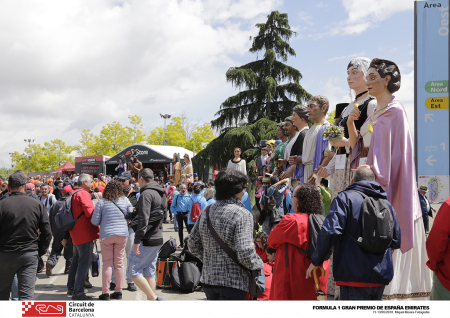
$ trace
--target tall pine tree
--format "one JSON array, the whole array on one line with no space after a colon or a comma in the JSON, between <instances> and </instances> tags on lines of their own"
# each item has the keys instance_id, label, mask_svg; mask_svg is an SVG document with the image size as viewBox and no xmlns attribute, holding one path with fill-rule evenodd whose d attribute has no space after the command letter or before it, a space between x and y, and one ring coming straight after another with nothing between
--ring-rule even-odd
<instances>
[{"instance_id":1,"label":"tall pine tree","mask_svg":"<svg viewBox=\"0 0 450 318\"><path fill-rule=\"evenodd\" d=\"M269 15L266 23L255 24L259 29L259 33L253 40L250 52L257 53L264 50L264 58L239 67L231 67L226 74L227 81L231 82L233 86L246 89L222 102L221 108L216 114L217 118L211 122L213 128L223 128L229 126L238 126L237 122L253 123L259 119L264 117L278 122L288 116L292 115L292 109L295 105L312 96L298 83L302 76L298 70L283 63L287 61L288 55L295 56L295 52L288 43L289 39L296 34L289 26L287 14L281 14L276 10Z\"/></svg>"}]
</instances>

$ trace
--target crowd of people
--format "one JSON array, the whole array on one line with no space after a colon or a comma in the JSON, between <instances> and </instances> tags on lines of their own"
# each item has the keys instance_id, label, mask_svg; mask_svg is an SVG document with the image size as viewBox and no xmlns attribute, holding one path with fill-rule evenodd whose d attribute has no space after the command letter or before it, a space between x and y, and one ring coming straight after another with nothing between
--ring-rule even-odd
<instances>
[{"instance_id":1,"label":"crowd of people","mask_svg":"<svg viewBox=\"0 0 450 318\"><path fill-rule=\"evenodd\" d=\"M418 299L450 299L450 216L450 197L436 214L426 196L429 187L416 183L411 135L404 107L394 94L401 86L400 70L394 62L380 59L354 58L347 66L351 103L337 105L334 125L325 120L330 106L327 97L319 95L311 97L306 105L295 105L292 115L277 125L277 140L265 140L260 142L261 154L255 159L253 167L241 158L242 150L236 147L226 167L205 183L196 179L189 155L174 154L173 170L162 181L134 157L129 166L122 157L115 176L94 178L86 174L56 179L27 178L23 171L17 171L3 181L0 204L0 299L33 300L36 272L44 270L49 277L60 256L64 254L68 294L75 300L90 300L83 288L89 288L89 270L96 241L100 240L102 259L102 293L99 300L122 299L123 282L125 276L128 291L142 290L149 300L157 300L155 275L158 254L163 243L162 224L172 224L179 237L179 246L201 262L201 287L208 300L316 300L322 296L344 300ZM76 224L68 230L62 229L58 221L65 212ZM247 193L251 180L247 174L252 168L256 176L254 196ZM429 216L436 218L433 227L429 228ZM256 293L254 286L259 283L265 286ZM42 256L49 253L45 264ZM184 227L189 235L185 238Z\"/></svg>"}]
</instances>

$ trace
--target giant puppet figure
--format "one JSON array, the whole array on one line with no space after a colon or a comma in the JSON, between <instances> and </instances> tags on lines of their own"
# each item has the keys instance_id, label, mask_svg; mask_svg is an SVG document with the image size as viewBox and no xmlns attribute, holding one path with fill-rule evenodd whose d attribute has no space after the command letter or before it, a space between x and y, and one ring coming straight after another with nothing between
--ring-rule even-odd
<instances>
[{"instance_id":1,"label":"giant puppet figure","mask_svg":"<svg viewBox=\"0 0 450 318\"><path fill-rule=\"evenodd\" d=\"M289 158L290 164L296 164L295 176L305 183L318 184L315 170L319 168L319 166L325 166L329 163L329 159L327 157L327 152L331 147L327 139L321 135L330 124L326 119L329 106L329 100L324 96L318 95L310 98L307 108L308 120L314 123L307 131L303 143L302 156L292 156Z\"/></svg>"},{"instance_id":2,"label":"giant puppet figure","mask_svg":"<svg viewBox=\"0 0 450 318\"><path fill-rule=\"evenodd\" d=\"M428 259L425 246L425 235L416 181L415 163L413 153L413 143L404 106L393 94L400 89L401 81L400 69L393 61L378 59L372 59L365 82L370 95L377 99L377 107L373 115L369 116L358 132L354 123L360 116L360 110L354 108L350 114L347 124L349 130L350 144L352 148L351 167L355 168L359 166L370 167L375 174L376 180L386 191L388 200L396 210L401 232L401 247L393 252L394 277L384 291L384 299L407 299L424 300L429 298L432 285L432 273L425 264ZM359 164L366 161L367 166Z\"/></svg>"},{"instance_id":3,"label":"giant puppet figure","mask_svg":"<svg viewBox=\"0 0 450 318\"><path fill-rule=\"evenodd\" d=\"M176 153L174 153L173 158L174 164L173 168L174 182L175 185L179 185L178 184L181 180L181 170L180 155Z\"/></svg>"}]
</instances>

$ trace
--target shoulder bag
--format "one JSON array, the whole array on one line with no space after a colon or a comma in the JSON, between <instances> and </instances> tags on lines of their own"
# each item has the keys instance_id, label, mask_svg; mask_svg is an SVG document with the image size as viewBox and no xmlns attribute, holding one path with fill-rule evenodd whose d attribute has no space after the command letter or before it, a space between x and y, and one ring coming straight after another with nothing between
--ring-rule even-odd
<instances>
[{"instance_id":1,"label":"shoulder bag","mask_svg":"<svg viewBox=\"0 0 450 318\"><path fill-rule=\"evenodd\" d=\"M209 215L209 211L211 206L206 206L205 211L206 219L208 228L211 234L215 240L226 254L240 267L248 274L249 278L249 293L251 297L257 297L261 295L265 290L265 276L263 270L249 270L238 261L236 252L233 251L219 236L213 227L210 220Z\"/></svg>"}]
</instances>

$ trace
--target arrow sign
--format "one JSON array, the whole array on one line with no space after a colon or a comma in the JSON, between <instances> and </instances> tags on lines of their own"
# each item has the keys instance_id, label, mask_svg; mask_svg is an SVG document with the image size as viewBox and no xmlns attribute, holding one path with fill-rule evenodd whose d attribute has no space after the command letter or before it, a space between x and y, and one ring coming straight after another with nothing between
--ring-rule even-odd
<instances>
[{"instance_id":1,"label":"arrow sign","mask_svg":"<svg viewBox=\"0 0 450 318\"><path fill-rule=\"evenodd\" d=\"M435 166L430 162L437 162L437 159L431 159L433 156L434 155L430 156L426 159L426 162L431 166Z\"/></svg>"},{"instance_id":2,"label":"arrow sign","mask_svg":"<svg viewBox=\"0 0 450 318\"><path fill-rule=\"evenodd\" d=\"M428 119L432 122L434 122L434 120L430 117L435 115L433 114L425 114L425 122L429 122L427 121Z\"/></svg>"}]
</instances>

